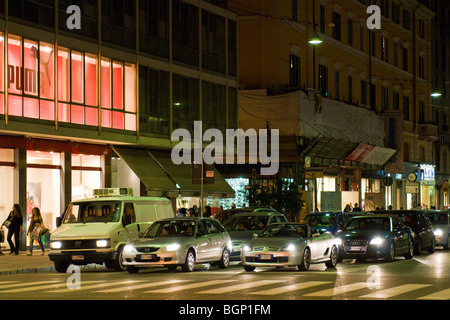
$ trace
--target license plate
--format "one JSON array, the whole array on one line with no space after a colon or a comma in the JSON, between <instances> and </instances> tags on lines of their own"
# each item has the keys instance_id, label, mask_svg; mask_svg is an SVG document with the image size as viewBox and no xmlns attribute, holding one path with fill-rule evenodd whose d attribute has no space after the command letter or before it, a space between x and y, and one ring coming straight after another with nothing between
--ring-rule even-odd
<instances>
[{"instance_id":1,"label":"license plate","mask_svg":"<svg viewBox=\"0 0 450 320\"><path fill-rule=\"evenodd\" d=\"M152 260L154 259L154 255L152 254L143 254L145 255L141 255L141 260Z\"/></svg>"},{"instance_id":2,"label":"license plate","mask_svg":"<svg viewBox=\"0 0 450 320\"><path fill-rule=\"evenodd\" d=\"M72 260L77 261L84 260L84 256L82 255L72 255Z\"/></svg>"},{"instance_id":3,"label":"license plate","mask_svg":"<svg viewBox=\"0 0 450 320\"><path fill-rule=\"evenodd\" d=\"M362 251L366 249L365 247L357 246L350 246L349 249L351 251Z\"/></svg>"},{"instance_id":4,"label":"license plate","mask_svg":"<svg viewBox=\"0 0 450 320\"><path fill-rule=\"evenodd\" d=\"M262 260L270 260L272 259L272 255L259 255L259 259Z\"/></svg>"}]
</instances>

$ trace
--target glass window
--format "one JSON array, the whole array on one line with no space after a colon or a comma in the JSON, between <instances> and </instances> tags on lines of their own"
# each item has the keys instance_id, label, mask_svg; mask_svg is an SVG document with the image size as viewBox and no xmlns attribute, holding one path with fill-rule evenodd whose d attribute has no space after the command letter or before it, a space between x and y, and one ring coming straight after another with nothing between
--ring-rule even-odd
<instances>
[{"instance_id":1,"label":"glass window","mask_svg":"<svg viewBox=\"0 0 450 320\"><path fill-rule=\"evenodd\" d=\"M4 106L4 94L0 94L0 114L4 114L5 113Z\"/></svg>"},{"instance_id":2,"label":"glass window","mask_svg":"<svg viewBox=\"0 0 450 320\"><path fill-rule=\"evenodd\" d=\"M70 66L69 53L69 49L59 47L58 50L58 99L61 101L66 101L66 102L70 101Z\"/></svg>"},{"instance_id":3,"label":"glass window","mask_svg":"<svg viewBox=\"0 0 450 320\"><path fill-rule=\"evenodd\" d=\"M83 103L83 54L78 52L73 52L72 50L71 57L71 88L72 92L71 93L72 102Z\"/></svg>"},{"instance_id":4,"label":"glass window","mask_svg":"<svg viewBox=\"0 0 450 320\"><path fill-rule=\"evenodd\" d=\"M53 88L54 80L54 60L53 56L54 52L54 48L53 44L45 43L40 41L40 49L39 47L40 55L40 98L54 99L54 86Z\"/></svg>"},{"instance_id":5,"label":"glass window","mask_svg":"<svg viewBox=\"0 0 450 320\"><path fill-rule=\"evenodd\" d=\"M130 112L136 112L136 65L132 64L125 63L125 111Z\"/></svg>"},{"instance_id":6,"label":"glass window","mask_svg":"<svg viewBox=\"0 0 450 320\"><path fill-rule=\"evenodd\" d=\"M23 100L23 104L24 104L23 108L24 112L24 117L33 118L39 118L39 101L38 99L28 98L25 97Z\"/></svg>"},{"instance_id":7,"label":"glass window","mask_svg":"<svg viewBox=\"0 0 450 320\"><path fill-rule=\"evenodd\" d=\"M17 116L21 117L22 115L22 97L18 96L9 95L8 98L8 114L12 116Z\"/></svg>"},{"instance_id":8,"label":"glass window","mask_svg":"<svg viewBox=\"0 0 450 320\"><path fill-rule=\"evenodd\" d=\"M52 101L40 100L40 119L47 120L53 120L55 119L54 110L54 102Z\"/></svg>"},{"instance_id":9,"label":"glass window","mask_svg":"<svg viewBox=\"0 0 450 320\"><path fill-rule=\"evenodd\" d=\"M23 89L24 93L30 95L37 96L38 92L37 91L37 82L38 76L37 72L38 68L38 43L34 41L25 40L23 50L24 60L23 58L24 66L23 76L24 78L23 85Z\"/></svg>"},{"instance_id":10,"label":"glass window","mask_svg":"<svg viewBox=\"0 0 450 320\"><path fill-rule=\"evenodd\" d=\"M20 37L9 35L8 40L8 93L22 94L21 74L22 62L21 39Z\"/></svg>"},{"instance_id":11,"label":"glass window","mask_svg":"<svg viewBox=\"0 0 450 320\"><path fill-rule=\"evenodd\" d=\"M85 84L84 82L85 88L85 105L96 106L98 105L98 95L97 91L98 83L97 77L98 79L97 65L98 65L97 61L98 59L96 55L90 54L85 54Z\"/></svg>"},{"instance_id":12,"label":"glass window","mask_svg":"<svg viewBox=\"0 0 450 320\"><path fill-rule=\"evenodd\" d=\"M124 113L122 112L113 111L112 114L112 126L114 129L118 129L123 130L124 128Z\"/></svg>"},{"instance_id":13,"label":"glass window","mask_svg":"<svg viewBox=\"0 0 450 320\"><path fill-rule=\"evenodd\" d=\"M88 125L94 126L98 126L98 108L85 107L85 124Z\"/></svg>"},{"instance_id":14,"label":"glass window","mask_svg":"<svg viewBox=\"0 0 450 320\"><path fill-rule=\"evenodd\" d=\"M111 128L112 125L111 120L111 111L109 110L102 109L101 112L101 126L104 127Z\"/></svg>"},{"instance_id":15,"label":"glass window","mask_svg":"<svg viewBox=\"0 0 450 320\"><path fill-rule=\"evenodd\" d=\"M58 121L63 122L70 122L70 104L60 103L58 105Z\"/></svg>"},{"instance_id":16,"label":"glass window","mask_svg":"<svg viewBox=\"0 0 450 320\"><path fill-rule=\"evenodd\" d=\"M113 62L113 108L116 109L123 109L123 80L122 63L117 62Z\"/></svg>"},{"instance_id":17,"label":"glass window","mask_svg":"<svg viewBox=\"0 0 450 320\"><path fill-rule=\"evenodd\" d=\"M134 114L125 113L125 130L135 131L136 129L136 115Z\"/></svg>"},{"instance_id":18,"label":"glass window","mask_svg":"<svg viewBox=\"0 0 450 320\"><path fill-rule=\"evenodd\" d=\"M3 48L4 40L4 35L1 31L0 33L0 90L2 93L4 89L3 80L4 70L3 72L4 60Z\"/></svg>"},{"instance_id":19,"label":"glass window","mask_svg":"<svg viewBox=\"0 0 450 320\"><path fill-rule=\"evenodd\" d=\"M104 108L111 108L111 79L110 60L102 57L101 62L101 107Z\"/></svg>"},{"instance_id":20,"label":"glass window","mask_svg":"<svg viewBox=\"0 0 450 320\"><path fill-rule=\"evenodd\" d=\"M83 106L75 105L71 105L70 109L71 123L80 124L84 124L84 108Z\"/></svg>"}]
</instances>

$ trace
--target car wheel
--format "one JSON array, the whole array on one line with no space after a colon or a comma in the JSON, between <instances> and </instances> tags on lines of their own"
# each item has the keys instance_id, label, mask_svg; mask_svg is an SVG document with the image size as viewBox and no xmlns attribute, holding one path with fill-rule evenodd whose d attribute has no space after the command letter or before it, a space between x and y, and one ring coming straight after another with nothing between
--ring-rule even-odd
<instances>
[{"instance_id":1,"label":"car wheel","mask_svg":"<svg viewBox=\"0 0 450 320\"><path fill-rule=\"evenodd\" d=\"M255 267L246 265L244 265L244 270L250 272L254 271L255 269Z\"/></svg>"},{"instance_id":2,"label":"car wheel","mask_svg":"<svg viewBox=\"0 0 450 320\"><path fill-rule=\"evenodd\" d=\"M415 255L420 255L422 250L422 240L420 237L417 241L417 244L415 245L414 252Z\"/></svg>"},{"instance_id":3,"label":"car wheel","mask_svg":"<svg viewBox=\"0 0 450 320\"><path fill-rule=\"evenodd\" d=\"M310 265L311 261L311 255L310 250L307 246L304 251L303 254L301 264L297 266L298 270L302 271L306 271L309 270Z\"/></svg>"},{"instance_id":4,"label":"car wheel","mask_svg":"<svg viewBox=\"0 0 450 320\"><path fill-rule=\"evenodd\" d=\"M127 268L124 264L123 266L123 246L121 246L117 251L116 257L115 260L112 260L110 266L110 268L115 270L116 271L123 271L127 270Z\"/></svg>"},{"instance_id":5,"label":"car wheel","mask_svg":"<svg viewBox=\"0 0 450 320\"><path fill-rule=\"evenodd\" d=\"M138 273L139 269L138 267L132 266L126 266L127 271L132 274L137 273Z\"/></svg>"},{"instance_id":6,"label":"car wheel","mask_svg":"<svg viewBox=\"0 0 450 320\"><path fill-rule=\"evenodd\" d=\"M329 268L335 268L337 264L338 260L338 251L336 247L334 245L331 249L330 258L330 260L326 262L325 263L326 267Z\"/></svg>"},{"instance_id":7,"label":"car wheel","mask_svg":"<svg viewBox=\"0 0 450 320\"><path fill-rule=\"evenodd\" d=\"M185 263L182 266L182 270L185 272L191 272L194 270L195 264L195 254L192 249L190 250L189 250L187 254Z\"/></svg>"},{"instance_id":8,"label":"car wheel","mask_svg":"<svg viewBox=\"0 0 450 320\"><path fill-rule=\"evenodd\" d=\"M223 250L223 251L221 260L218 263L219 268L222 269L228 268L230 259L229 256L229 251L226 249Z\"/></svg>"},{"instance_id":9,"label":"car wheel","mask_svg":"<svg viewBox=\"0 0 450 320\"><path fill-rule=\"evenodd\" d=\"M405 259L412 259L414 254L414 245L412 240L411 238L409 239L408 252L404 255Z\"/></svg>"},{"instance_id":10,"label":"car wheel","mask_svg":"<svg viewBox=\"0 0 450 320\"><path fill-rule=\"evenodd\" d=\"M54 263L55 269L57 272L62 273L66 273L67 269L68 268L70 264L65 262L59 262L55 261Z\"/></svg>"},{"instance_id":11,"label":"car wheel","mask_svg":"<svg viewBox=\"0 0 450 320\"><path fill-rule=\"evenodd\" d=\"M431 240L431 242L428 248L428 252L430 253L434 253L435 251L435 242L434 235Z\"/></svg>"},{"instance_id":12,"label":"car wheel","mask_svg":"<svg viewBox=\"0 0 450 320\"><path fill-rule=\"evenodd\" d=\"M388 253L385 255L384 260L387 262L393 262L395 257L395 248L394 243L391 242L390 245Z\"/></svg>"},{"instance_id":13,"label":"car wheel","mask_svg":"<svg viewBox=\"0 0 450 320\"><path fill-rule=\"evenodd\" d=\"M448 250L450 247L450 234L448 235L447 236L447 244L443 244L445 245L443 246L445 250Z\"/></svg>"}]
</instances>

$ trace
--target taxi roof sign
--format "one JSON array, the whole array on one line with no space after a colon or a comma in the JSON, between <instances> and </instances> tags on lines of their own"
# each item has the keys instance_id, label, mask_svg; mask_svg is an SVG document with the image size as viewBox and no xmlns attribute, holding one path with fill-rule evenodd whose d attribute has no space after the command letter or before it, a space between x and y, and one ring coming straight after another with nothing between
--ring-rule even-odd
<instances>
[{"instance_id":1,"label":"taxi roof sign","mask_svg":"<svg viewBox=\"0 0 450 320\"><path fill-rule=\"evenodd\" d=\"M132 188L101 188L99 189L93 189L93 196L96 197L102 197L121 196L133 196L133 192Z\"/></svg>"}]
</instances>

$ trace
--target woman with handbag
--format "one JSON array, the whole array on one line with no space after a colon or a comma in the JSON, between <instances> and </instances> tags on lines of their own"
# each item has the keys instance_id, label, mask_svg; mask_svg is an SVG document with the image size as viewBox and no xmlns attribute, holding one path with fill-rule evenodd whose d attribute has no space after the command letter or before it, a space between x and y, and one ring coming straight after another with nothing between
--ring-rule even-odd
<instances>
[{"instance_id":1,"label":"woman with handbag","mask_svg":"<svg viewBox=\"0 0 450 320\"><path fill-rule=\"evenodd\" d=\"M21 208L20 208L19 204L14 204L12 210L9 215L7 219L2 225L6 226L8 229L7 240L10 246L10 254L14 254L19 255L19 245L20 235L22 232L23 217ZM12 238L14 235L14 244Z\"/></svg>"},{"instance_id":2,"label":"woman with handbag","mask_svg":"<svg viewBox=\"0 0 450 320\"><path fill-rule=\"evenodd\" d=\"M43 219L41 215L40 210L37 206L32 209L32 216L30 224L28 230L27 235L31 236L30 237L30 247L27 256L31 256L33 252L33 244L34 240L37 240L39 244L42 251L41 255L45 255L45 251L43 243L41 237L43 235L41 230L44 230Z\"/></svg>"}]
</instances>

